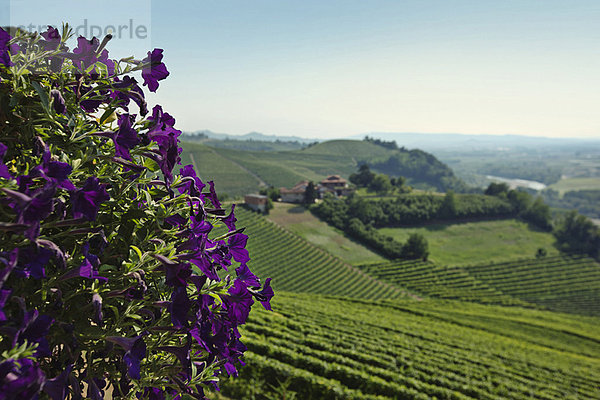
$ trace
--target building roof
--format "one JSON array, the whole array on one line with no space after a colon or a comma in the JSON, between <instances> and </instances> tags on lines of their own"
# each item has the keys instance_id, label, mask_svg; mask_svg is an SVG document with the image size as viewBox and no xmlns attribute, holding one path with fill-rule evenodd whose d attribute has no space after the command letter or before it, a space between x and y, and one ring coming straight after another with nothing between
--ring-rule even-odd
<instances>
[{"instance_id":1,"label":"building roof","mask_svg":"<svg viewBox=\"0 0 600 400\"><path fill-rule=\"evenodd\" d=\"M301 194L305 193L307 187L309 183L307 180L304 180L299 182L290 189L283 187L280 188L280 193L283 194L290 194L294 193Z\"/></svg>"},{"instance_id":2,"label":"building roof","mask_svg":"<svg viewBox=\"0 0 600 400\"><path fill-rule=\"evenodd\" d=\"M348 181L338 175L332 175L330 176L329 176L325 179L321 181L321 184L346 184L347 182Z\"/></svg>"}]
</instances>

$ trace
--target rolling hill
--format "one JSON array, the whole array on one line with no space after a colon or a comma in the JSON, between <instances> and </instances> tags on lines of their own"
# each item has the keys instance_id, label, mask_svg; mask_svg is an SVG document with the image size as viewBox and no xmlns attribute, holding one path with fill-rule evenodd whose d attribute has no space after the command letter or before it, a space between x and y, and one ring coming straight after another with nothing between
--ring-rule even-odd
<instances>
[{"instance_id":1,"label":"rolling hill","mask_svg":"<svg viewBox=\"0 0 600 400\"><path fill-rule=\"evenodd\" d=\"M219 184L218 190L236 198L247 192L257 191L261 184L277 187L290 187L302 180L320 181L330 175L337 174L346 177L355 172L359 164L364 163L373 164L375 172L384 172L391 175L402 175L408 178L411 185L419 187L443 189L463 187L462 183L455 177L451 169L431 155L422 151L399 149L393 150L366 141L346 140L334 140L316 144L300 150L288 151L248 151L231 148L212 147L198 143L185 142L181 144L184 148L182 165L194 161L203 179L213 179Z\"/></svg>"}]
</instances>

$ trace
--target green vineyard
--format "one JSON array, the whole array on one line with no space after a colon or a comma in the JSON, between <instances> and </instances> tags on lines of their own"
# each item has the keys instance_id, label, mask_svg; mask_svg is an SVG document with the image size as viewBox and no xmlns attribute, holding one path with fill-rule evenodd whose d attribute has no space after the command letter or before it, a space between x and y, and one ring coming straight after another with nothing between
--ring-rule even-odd
<instances>
[{"instance_id":1,"label":"green vineyard","mask_svg":"<svg viewBox=\"0 0 600 400\"><path fill-rule=\"evenodd\" d=\"M503 307L444 300L394 300L382 302L339 299L279 292L271 313L256 309L242 334L249 351L245 358L248 366L241 371L240 379L225 383L223 394L235 399L254 398L252 393L266 394L268 388L284 394L281 398L322 399L545 399L600 399L600 337L597 318L570 315L513 307Z\"/></svg>"},{"instance_id":2,"label":"green vineyard","mask_svg":"<svg viewBox=\"0 0 600 400\"><path fill-rule=\"evenodd\" d=\"M247 247L249 251L251 259L249 266L256 275L263 277L271 277L273 287L277 290L312 293L321 293L335 296L352 297L368 299L396 298L403 295L403 291L393 285L388 284L374 278L357 268L345 263L259 215L241 207L236 208L237 226L246 228L245 233L249 235Z\"/></svg>"},{"instance_id":3,"label":"green vineyard","mask_svg":"<svg viewBox=\"0 0 600 400\"><path fill-rule=\"evenodd\" d=\"M539 259L525 259L510 262L482 264L458 267L452 266L438 266L432 263L415 261L402 261L360 266L366 273L410 291L426 296L447 299L454 299L492 304L531 306L535 305L552 310L582 314L600 316L600 265L591 258L583 257L556 256Z\"/></svg>"}]
</instances>

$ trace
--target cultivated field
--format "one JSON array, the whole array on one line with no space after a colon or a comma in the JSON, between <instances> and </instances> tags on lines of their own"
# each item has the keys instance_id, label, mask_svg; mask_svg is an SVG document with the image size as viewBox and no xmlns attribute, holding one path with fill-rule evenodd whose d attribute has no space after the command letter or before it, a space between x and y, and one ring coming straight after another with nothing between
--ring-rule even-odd
<instances>
[{"instance_id":1,"label":"cultivated field","mask_svg":"<svg viewBox=\"0 0 600 400\"><path fill-rule=\"evenodd\" d=\"M538 248L545 248L550 256L559 253L553 248L554 238L550 233L533 230L524 222L512 219L449 224L432 224L419 227L403 228L381 228L380 232L390 236L399 241L404 242L412 232L422 233L428 241L430 252L430 260L437 264L456 265L468 264L491 261L503 261L534 256Z\"/></svg>"},{"instance_id":2,"label":"cultivated field","mask_svg":"<svg viewBox=\"0 0 600 400\"><path fill-rule=\"evenodd\" d=\"M250 350L245 357L248 367L241 369L241 378L224 385L223 393L233 399L252 398L251 393L277 392L279 398L320 399L512 399L600 399L600 348L599 319L511 307L486 306L463 302L434 300L420 301L400 300L381 302L336 299L279 292L273 301L273 313L254 309L249 323L243 330L243 339Z\"/></svg>"}]
</instances>

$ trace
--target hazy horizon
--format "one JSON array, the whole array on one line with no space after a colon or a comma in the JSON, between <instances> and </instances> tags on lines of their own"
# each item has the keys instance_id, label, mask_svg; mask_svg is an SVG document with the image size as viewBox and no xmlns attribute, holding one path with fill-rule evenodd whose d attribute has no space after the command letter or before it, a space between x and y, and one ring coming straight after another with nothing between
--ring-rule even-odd
<instances>
[{"instance_id":1,"label":"hazy horizon","mask_svg":"<svg viewBox=\"0 0 600 400\"><path fill-rule=\"evenodd\" d=\"M170 1L134 0L123 4L110 0L100 3L87 0L75 3L64 0L53 2L0 0L1 24L70 24L104 27L133 22L148 34L137 39L115 38L111 44L111 56L117 58L133 55L141 59L151 47L164 48L164 61L171 74L157 93L148 97L151 104L159 103L177 119L177 128L188 131L204 129L239 134L251 131L326 139L368 132L411 132L599 138L600 71L600 2L591 0L567 1L437 1L345 0L285 2L271 0L243 1Z\"/></svg>"}]
</instances>

